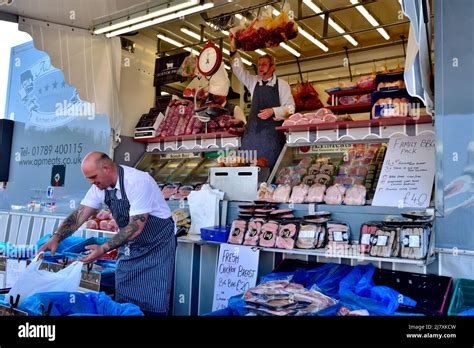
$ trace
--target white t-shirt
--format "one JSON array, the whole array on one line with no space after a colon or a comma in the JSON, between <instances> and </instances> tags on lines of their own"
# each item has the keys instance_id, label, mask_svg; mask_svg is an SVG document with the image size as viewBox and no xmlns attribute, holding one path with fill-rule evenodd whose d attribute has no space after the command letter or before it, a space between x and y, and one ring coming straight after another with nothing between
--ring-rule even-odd
<instances>
[{"instance_id":1,"label":"white t-shirt","mask_svg":"<svg viewBox=\"0 0 474 348\"><path fill-rule=\"evenodd\" d=\"M146 213L163 219L167 219L171 216L171 212L165 200L159 187L153 178L147 173L128 166L121 166L124 170L124 187L130 206L129 216L133 216ZM105 198L105 190L101 190L93 184L80 204L96 209L99 209L104 202ZM117 191L116 195L118 199L122 198L120 187L120 178L119 176L115 187ZM110 190L114 188L106 188Z\"/></svg>"}]
</instances>

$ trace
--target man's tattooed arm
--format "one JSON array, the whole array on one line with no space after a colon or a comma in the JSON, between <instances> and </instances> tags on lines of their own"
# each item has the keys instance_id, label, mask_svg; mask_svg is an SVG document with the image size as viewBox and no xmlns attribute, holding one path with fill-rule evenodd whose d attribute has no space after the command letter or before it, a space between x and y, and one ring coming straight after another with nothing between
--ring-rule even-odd
<instances>
[{"instance_id":1,"label":"man's tattooed arm","mask_svg":"<svg viewBox=\"0 0 474 348\"><path fill-rule=\"evenodd\" d=\"M96 212L96 209L91 208L83 205L80 205L76 210L67 217L59 227L57 231L53 235L58 236L60 242L61 241L73 234L86 220Z\"/></svg>"},{"instance_id":2,"label":"man's tattooed arm","mask_svg":"<svg viewBox=\"0 0 474 348\"><path fill-rule=\"evenodd\" d=\"M118 231L109 241L102 245L104 253L117 248L123 245L127 241L134 238L139 235L142 231L145 225L148 218L148 214L143 214L130 217L130 221L128 225Z\"/></svg>"}]
</instances>

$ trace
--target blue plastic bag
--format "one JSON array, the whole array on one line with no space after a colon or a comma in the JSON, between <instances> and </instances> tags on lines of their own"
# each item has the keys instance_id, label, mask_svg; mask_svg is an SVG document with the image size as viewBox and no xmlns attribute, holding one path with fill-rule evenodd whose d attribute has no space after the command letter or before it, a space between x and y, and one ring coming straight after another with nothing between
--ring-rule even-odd
<instances>
[{"instance_id":1,"label":"blue plastic bag","mask_svg":"<svg viewBox=\"0 0 474 348\"><path fill-rule=\"evenodd\" d=\"M309 289L314 289L334 298L339 298L339 283L354 269L350 266L341 264L329 263L311 270L297 269L294 276L293 281L302 285Z\"/></svg>"},{"instance_id":2,"label":"blue plastic bag","mask_svg":"<svg viewBox=\"0 0 474 348\"><path fill-rule=\"evenodd\" d=\"M283 272L281 273L272 273L265 275L261 276L259 285L260 284L265 282L274 281L278 281L285 280L289 282L292 281L292 280L294 276L294 272Z\"/></svg>"},{"instance_id":3,"label":"blue plastic bag","mask_svg":"<svg viewBox=\"0 0 474 348\"><path fill-rule=\"evenodd\" d=\"M404 304L413 306L417 303L409 298L386 286L377 286L372 282L372 277L376 268L371 264L366 265L361 265L354 267L350 273L341 281L339 291L339 296L342 301L348 305L367 309L371 315L393 315L398 308L399 304L403 302Z\"/></svg>"},{"instance_id":4,"label":"blue plastic bag","mask_svg":"<svg viewBox=\"0 0 474 348\"><path fill-rule=\"evenodd\" d=\"M118 303L113 300L103 292L98 293L62 292L46 292L28 296L18 308L34 316L41 316L43 311L47 310L50 303L52 303L51 316L79 316L83 315L90 316L142 316L144 315L140 308L134 304L128 303Z\"/></svg>"},{"instance_id":5,"label":"blue plastic bag","mask_svg":"<svg viewBox=\"0 0 474 348\"><path fill-rule=\"evenodd\" d=\"M61 255L63 254L65 250L72 246L82 242L86 240L86 238L71 236L60 242L59 244L56 253ZM36 248L38 249L44 244L51 238L51 234L47 234L41 238L36 242ZM45 257L46 256L50 255L50 251L46 251L48 252L45 252Z\"/></svg>"}]
</instances>

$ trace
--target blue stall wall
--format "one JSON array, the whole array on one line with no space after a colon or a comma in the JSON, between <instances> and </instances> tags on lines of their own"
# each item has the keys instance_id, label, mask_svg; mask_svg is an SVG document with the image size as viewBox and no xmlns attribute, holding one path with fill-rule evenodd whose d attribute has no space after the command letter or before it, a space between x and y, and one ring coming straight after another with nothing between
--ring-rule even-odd
<instances>
[{"instance_id":1,"label":"blue stall wall","mask_svg":"<svg viewBox=\"0 0 474 348\"><path fill-rule=\"evenodd\" d=\"M474 1L470 0L442 1L435 0L435 62L436 110L437 164L437 209L441 217L437 219L437 247L454 248L469 250L474 250L474 93L474 45L472 34L474 27Z\"/></svg>"},{"instance_id":2,"label":"blue stall wall","mask_svg":"<svg viewBox=\"0 0 474 348\"><path fill-rule=\"evenodd\" d=\"M48 202L56 201L58 208L55 214L62 215L71 212L79 203L90 186L82 174L80 166L84 155L93 150L109 153L110 145L110 124L107 116L96 114L94 105L80 100L76 89L65 82L63 72L51 66L49 55L36 49L31 41L22 45L12 48L6 111L6 117L15 120L10 168L10 180L5 190L0 191L0 210L10 210L12 205L25 206L32 200ZM51 184L51 180L53 165L66 165L64 187L55 187L52 198L47 197L48 188Z\"/></svg>"}]
</instances>

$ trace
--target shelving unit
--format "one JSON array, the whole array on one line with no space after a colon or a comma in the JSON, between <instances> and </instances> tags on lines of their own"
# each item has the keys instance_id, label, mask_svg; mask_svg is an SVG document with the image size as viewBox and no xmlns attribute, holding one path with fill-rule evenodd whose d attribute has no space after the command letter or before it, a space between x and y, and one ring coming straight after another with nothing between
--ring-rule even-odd
<instances>
[{"instance_id":1,"label":"shelving unit","mask_svg":"<svg viewBox=\"0 0 474 348\"><path fill-rule=\"evenodd\" d=\"M331 99L331 105L326 107L327 109L331 110L334 114L357 113L370 112L372 106L371 102L353 104L351 105L343 105L339 104L339 98L343 96L351 96L358 95L371 94L375 90L374 86L369 88L359 88L339 90L330 92L327 92Z\"/></svg>"}]
</instances>

